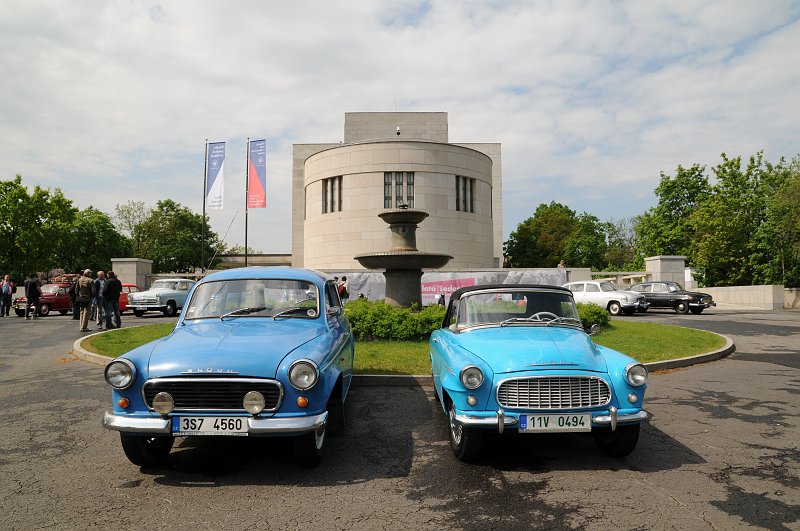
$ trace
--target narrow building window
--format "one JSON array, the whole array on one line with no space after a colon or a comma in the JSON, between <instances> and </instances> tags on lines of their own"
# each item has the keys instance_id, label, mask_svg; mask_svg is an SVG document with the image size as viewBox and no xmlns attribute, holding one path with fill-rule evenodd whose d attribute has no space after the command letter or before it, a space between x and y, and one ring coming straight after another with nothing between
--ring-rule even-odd
<instances>
[{"instance_id":1,"label":"narrow building window","mask_svg":"<svg viewBox=\"0 0 800 531\"><path fill-rule=\"evenodd\" d=\"M322 180L322 213L334 212L342 210L342 176L338 176Z\"/></svg>"},{"instance_id":2,"label":"narrow building window","mask_svg":"<svg viewBox=\"0 0 800 531\"><path fill-rule=\"evenodd\" d=\"M392 172L384 172L384 208L389 209L392 205Z\"/></svg>"},{"instance_id":3,"label":"narrow building window","mask_svg":"<svg viewBox=\"0 0 800 531\"><path fill-rule=\"evenodd\" d=\"M329 184L327 179L322 179L322 212L323 214L328 212L328 186Z\"/></svg>"},{"instance_id":4,"label":"narrow building window","mask_svg":"<svg viewBox=\"0 0 800 531\"><path fill-rule=\"evenodd\" d=\"M475 213L475 203L474 199L476 191L476 179L455 175L455 205L457 211Z\"/></svg>"},{"instance_id":5,"label":"narrow building window","mask_svg":"<svg viewBox=\"0 0 800 531\"><path fill-rule=\"evenodd\" d=\"M461 177L457 175L455 177L455 194L456 201L455 199L456 210L459 211L461 210L460 205L460 185Z\"/></svg>"},{"instance_id":6,"label":"narrow building window","mask_svg":"<svg viewBox=\"0 0 800 531\"><path fill-rule=\"evenodd\" d=\"M395 183L396 187L395 202L395 206L398 207L403 203L403 185L404 181L403 176L403 172L395 172Z\"/></svg>"},{"instance_id":7,"label":"narrow building window","mask_svg":"<svg viewBox=\"0 0 800 531\"><path fill-rule=\"evenodd\" d=\"M406 202L409 208L414 208L414 172L406 172L406 181L407 185L406 190Z\"/></svg>"}]
</instances>

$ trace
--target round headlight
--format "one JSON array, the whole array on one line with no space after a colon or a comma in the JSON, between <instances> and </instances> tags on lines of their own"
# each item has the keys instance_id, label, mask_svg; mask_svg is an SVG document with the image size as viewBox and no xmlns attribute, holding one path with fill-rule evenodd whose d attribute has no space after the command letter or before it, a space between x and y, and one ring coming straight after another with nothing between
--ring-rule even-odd
<instances>
[{"instance_id":1,"label":"round headlight","mask_svg":"<svg viewBox=\"0 0 800 531\"><path fill-rule=\"evenodd\" d=\"M255 391L249 391L244 397L243 402L243 406L245 410L254 415L259 413L264 410L265 406L265 400L264 396L260 393Z\"/></svg>"},{"instance_id":2,"label":"round headlight","mask_svg":"<svg viewBox=\"0 0 800 531\"><path fill-rule=\"evenodd\" d=\"M472 390L480 387L483 381L483 373L477 366L467 366L460 372L460 379L463 385L468 389Z\"/></svg>"},{"instance_id":3,"label":"round headlight","mask_svg":"<svg viewBox=\"0 0 800 531\"><path fill-rule=\"evenodd\" d=\"M306 390L311 388L316 384L318 376L317 371L317 367L310 360L297 360L289 367L289 381L294 387L300 390Z\"/></svg>"},{"instance_id":4,"label":"round headlight","mask_svg":"<svg viewBox=\"0 0 800 531\"><path fill-rule=\"evenodd\" d=\"M135 367L132 362L126 359L119 359L113 361L106 366L105 371L105 378L108 384L117 389L126 389L133 383L135 376Z\"/></svg>"},{"instance_id":5,"label":"round headlight","mask_svg":"<svg viewBox=\"0 0 800 531\"><path fill-rule=\"evenodd\" d=\"M648 371L641 363L632 363L625 367L624 373L626 381L631 385L637 387L645 384L648 377Z\"/></svg>"},{"instance_id":6,"label":"round headlight","mask_svg":"<svg viewBox=\"0 0 800 531\"><path fill-rule=\"evenodd\" d=\"M174 401L172 397L169 393L163 392L158 392L153 399L152 406L155 411L162 415L166 415L173 411L174 407Z\"/></svg>"}]
</instances>

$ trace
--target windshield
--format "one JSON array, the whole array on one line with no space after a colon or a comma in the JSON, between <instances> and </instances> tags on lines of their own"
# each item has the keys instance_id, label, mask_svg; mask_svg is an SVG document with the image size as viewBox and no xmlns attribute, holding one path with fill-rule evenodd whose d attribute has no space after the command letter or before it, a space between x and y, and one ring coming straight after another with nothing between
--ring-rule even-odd
<instances>
[{"instance_id":1,"label":"windshield","mask_svg":"<svg viewBox=\"0 0 800 531\"><path fill-rule=\"evenodd\" d=\"M177 282L173 281L161 280L157 280L159 281L155 281L151 287L151 289L168 289L175 290Z\"/></svg>"},{"instance_id":2,"label":"windshield","mask_svg":"<svg viewBox=\"0 0 800 531\"><path fill-rule=\"evenodd\" d=\"M479 292L468 294L461 298L455 317L455 321L450 326L458 328L485 325L501 325L543 323L559 323L580 326L580 321L572 295L569 293L550 291L514 290Z\"/></svg>"},{"instance_id":3,"label":"windshield","mask_svg":"<svg viewBox=\"0 0 800 531\"><path fill-rule=\"evenodd\" d=\"M250 317L301 318L315 318L319 315L318 292L315 285L305 281L273 279L238 279L203 283L199 285L194 292L185 314L185 320L216 318L230 319Z\"/></svg>"},{"instance_id":4,"label":"windshield","mask_svg":"<svg viewBox=\"0 0 800 531\"><path fill-rule=\"evenodd\" d=\"M58 285L52 284L47 284L41 287L41 289L42 293L46 293L51 294L58 293L59 287Z\"/></svg>"},{"instance_id":5,"label":"windshield","mask_svg":"<svg viewBox=\"0 0 800 531\"><path fill-rule=\"evenodd\" d=\"M606 292L616 291L616 289L613 284L607 281L604 281L600 283L600 287L601 291Z\"/></svg>"},{"instance_id":6,"label":"windshield","mask_svg":"<svg viewBox=\"0 0 800 531\"><path fill-rule=\"evenodd\" d=\"M672 292L676 292L683 291L683 288L676 282L669 282L668 281L667 286L668 291Z\"/></svg>"}]
</instances>

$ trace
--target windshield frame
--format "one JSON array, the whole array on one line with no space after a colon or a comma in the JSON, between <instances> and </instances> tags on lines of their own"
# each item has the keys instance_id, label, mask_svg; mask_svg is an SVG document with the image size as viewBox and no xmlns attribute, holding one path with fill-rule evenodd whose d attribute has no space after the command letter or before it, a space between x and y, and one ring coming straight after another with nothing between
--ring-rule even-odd
<instances>
[{"instance_id":1,"label":"windshield frame","mask_svg":"<svg viewBox=\"0 0 800 531\"><path fill-rule=\"evenodd\" d=\"M566 326L583 330L583 328L572 293L560 290L521 288L516 289L510 287L503 289L499 288L471 291L462 295L458 301L453 301L454 307L450 323L444 323L449 330L456 332L485 328L512 326ZM470 301L473 297L498 296L510 296L510 298L496 302L505 303L506 309L511 309L509 304L523 299L514 299L514 296L538 294L551 296L562 299L559 303L568 303L570 312L559 312L563 315L553 312L561 319L555 320L530 320L531 316L537 313L549 313L545 309L538 312L528 311L527 307L530 303L525 299L526 306L524 311L518 312L508 312L506 318L499 318L489 321L478 321L471 324L464 314L470 302L485 304L478 300Z\"/></svg>"},{"instance_id":2,"label":"windshield frame","mask_svg":"<svg viewBox=\"0 0 800 531\"><path fill-rule=\"evenodd\" d=\"M319 319L321 312L320 289L315 283L306 279L246 277L248 278L227 278L198 283L191 292L191 296L185 305L185 310L182 320L189 322L206 321L210 319L228 322L235 319L258 318L274 320L274 314L282 312L278 319L288 318ZM283 289L282 300L269 298L265 290L275 291ZM230 285L234 286L244 282L243 288L232 290L225 290ZM256 288L259 283L263 285L261 294L256 293L255 289L251 291L246 288ZM299 308L306 311L285 312L291 308ZM296 283L297 287L281 287L277 284L290 285ZM314 299L313 305L299 305ZM311 298L298 296L301 291L305 295L311 294ZM262 307L259 311L247 312L246 310ZM216 308L209 308L211 304L223 305ZM203 313L208 307L210 313ZM268 286L269 282L277 285ZM225 299L216 300L218 296Z\"/></svg>"}]
</instances>

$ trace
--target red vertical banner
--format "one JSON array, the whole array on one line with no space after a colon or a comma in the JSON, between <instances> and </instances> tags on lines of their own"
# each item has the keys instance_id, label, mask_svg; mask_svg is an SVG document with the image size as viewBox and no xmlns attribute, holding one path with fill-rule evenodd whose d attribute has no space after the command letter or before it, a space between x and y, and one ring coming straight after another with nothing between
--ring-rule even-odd
<instances>
[{"instance_id":1,"label":"red vertical banner","mask_svg":"<svg viewBox=\"0 0 800 531\"><path fill-rule=\"evenodd\" d=\"M247 208L265 208L266 204L266 140L257 140L249 143L248 191L247 204Z\"/></svg>"}]
</instances>

